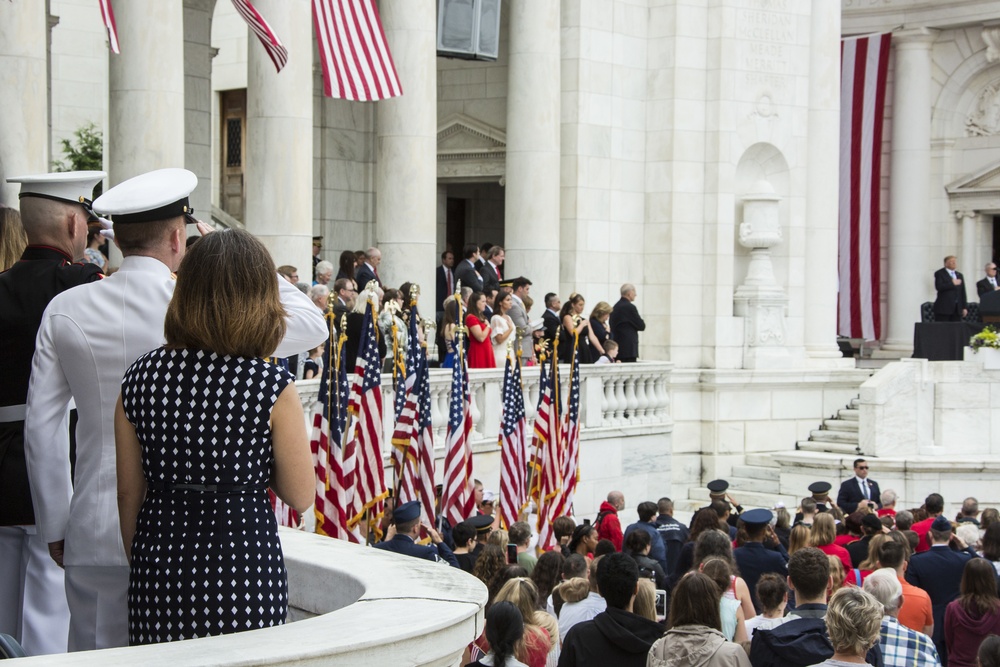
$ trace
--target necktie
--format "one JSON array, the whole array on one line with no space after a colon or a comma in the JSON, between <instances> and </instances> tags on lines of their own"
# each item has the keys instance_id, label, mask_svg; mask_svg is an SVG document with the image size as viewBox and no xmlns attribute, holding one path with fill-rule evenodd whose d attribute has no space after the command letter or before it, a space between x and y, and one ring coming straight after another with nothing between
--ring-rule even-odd
<instances>
[{"instance_id":1,"label":"necktie","mask_svg":"<svg viewBox=\"0 0 1000 667\"><path fill-rule=\"evenodd\" d=\"M452 272L450 268L446 268L447 287L447 291L448 295L453 294L453 281Z\"/></svg>"},{"instance_id":2,"label":"necktie","mask_svg":"<svg viewBox=\"0 0 1000 667\"><path fill-rule=\"evenodd\" d=\"M865 481L861 481L862 491L863 489L863 494L866 500L870 500L870 494L868 486L866 482Z\"/></svg>"},{"instance_id":3,"label":"necktie","mask_svg":"<svg viewBox=\"0 0 1000 667\"><path fill-rule=\"evenodd\" d=\"M497 274L498 279L502 280L502 278L500 272L499 267L495 267L495 270Z\"/></svg>"},{"instance_id":4,"label":"necktie","mask_svg":"<svg viewBox=\"0 0 1000 667\"><path fill-rule=\"evenodd\" d=\"M995 287L996 285L996 280L995 278L991 278L989 279L991 286Z\"/></svg>"}]
</instances>

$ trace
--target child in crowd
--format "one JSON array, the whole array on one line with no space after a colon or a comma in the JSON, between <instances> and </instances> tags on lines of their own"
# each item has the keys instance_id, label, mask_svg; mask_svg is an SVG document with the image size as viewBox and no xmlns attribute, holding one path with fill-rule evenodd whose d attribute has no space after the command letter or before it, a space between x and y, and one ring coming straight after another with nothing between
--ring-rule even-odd
<instances>
[{"instance_id":1,"label":"child in crowd","mask_svg":"<svg viewBox=\"0 0 1000 667\"><path fill-rule=\"evenodd\" d=\"M614 340L608 339L604 342L604 347L605 353L598 358L595 362L595 364L606 364L617 363L616 359L618 351L618 345Z\"/></svg>"},{"instance_id":2,"label":"child in crowd","mask_svg":"<svg viewBox=\"0 0 1000 667\"><path fill-rule=\"evenodd\" d=\"M752 639L753 633L756 629L771 629L781 624L786 620L784 616L786 606L788 599L788 587L783 577L773 573L764 573L760 578L756 587L757 597L762 605L762 613L744 622L748 637Z\"/></svg>"}]
</instances>

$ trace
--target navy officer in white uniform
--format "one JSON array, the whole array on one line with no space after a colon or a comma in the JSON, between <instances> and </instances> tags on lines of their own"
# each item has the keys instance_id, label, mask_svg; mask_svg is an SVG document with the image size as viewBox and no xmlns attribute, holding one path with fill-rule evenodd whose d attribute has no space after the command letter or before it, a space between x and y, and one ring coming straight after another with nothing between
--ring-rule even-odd
<instances>
[{"instance_id":1,"label":"navy officer in white uniform","mask_svg":"<svg viewBox=\"0 0 1000 667\"><path fill-rule=\"evenodd\" d=\"M385 541L379 543L373 546L378 549L406 555L436 562L443 562L460 569L457 558L436 530L429 525L424 526L431 538L433 546L415 544L421 528L421 505L419 501L410 501L395 508L392 515L392 525Z\"/></svg>"},{"instance_id":2,"label":"navy officer in white uniform","mask_svg":"<svg viewBox=\"0 0 1000 667\"><path fill-rule=\"evenodd\" d=\"M0 348L3 352L4 383L0 383L0 631L17 639L29 656L66 652L69 616L64 590L63 572L50 558L46 541L38 535L24 456L24 423L30 372L37 331L44 311L51 299L64 290L103 278L96 265L73 263L82 256L86 245L88 219L93 215L89 207L94 187L105 177L104 171L85 171L13 177L7 181L22 184L19 196L22 222L29 242L19 261L0 276ZM53 417L68 434L67 411Z\"/></svg>"},{"instance_id":3,"label":"navy officer in white uniform","mask_svg":"<svg viewBox=\"0 0 1000 667\"><path fill-rule=\"evenodd\" d=\"M163 321L175 285L174 274L186 249L186 224L193 222L188 197L197 185L197 176L186 169L160 169L135 177L112 188L94 202L95 212L113 217L115 240L124 258L118 271L105 280L70 290L53 299L44 314L38 335L27 404L25 443L29 477L34 491L38 530L58 562L65 567L66 593L70 609L69 651L128 646L127 615L128 568L118 520L114 412L125 370L140 356L164 344ZM287 334L273 355L283 358L320 345L329 335L321 314L304 294L275 274L287 319ZM58 424L70 400L75 399L79 416L75 468L71 486L67 436ZM203 234L209 228L198 222Z\"/></svg>"}]
</instances>

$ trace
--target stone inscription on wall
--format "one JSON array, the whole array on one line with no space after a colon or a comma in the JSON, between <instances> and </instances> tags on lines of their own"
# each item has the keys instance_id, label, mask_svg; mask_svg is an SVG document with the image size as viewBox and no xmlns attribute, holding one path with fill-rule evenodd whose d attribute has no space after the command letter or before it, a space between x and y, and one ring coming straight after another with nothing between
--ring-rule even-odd
<instances>
[{"instance_id":1,"label":"stone inscription on wall","mask_svg":"<svg viewBox=\"0 0 1000 667\"><path fill-rule=\"evenodd\" d=\"M766 90L777 96L793 88L791 53L790 46L798 43L797 16L791 12L791 3L801 0L744 0L736 10L736 35L738 42L738 65L744 72L744 84L754 90Z\"/></svg>"}]
</instances>

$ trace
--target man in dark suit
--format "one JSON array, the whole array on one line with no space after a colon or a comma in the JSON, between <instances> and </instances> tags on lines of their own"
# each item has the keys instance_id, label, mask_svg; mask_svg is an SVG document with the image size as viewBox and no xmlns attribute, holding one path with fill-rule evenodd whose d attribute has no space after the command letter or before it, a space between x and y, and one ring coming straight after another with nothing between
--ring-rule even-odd
<instances>
[{"instance_id":1,"label":"man in dark suit","mask_svg":"<svg viewBox=\"0 0 1000 667\"><path fill-rule=\"evenodd\" d=\"M549 353L549 359L555 352L555 338L560 325L559 309L561 308L561 301L556 293L547 293L544 298L546 309L543 313L542 317L544 325L543 330L543 338L548 344L547 348Z\"/></svg>"},{"instance_id":2,"label":"man in dark suit","mask_svg":"<svg viewBox=\"0 0 1000 667\"><path fill-rule=\"evenodd\" d=\"M929 533L931 540L931 547L927 552L913 554L905 573L905 580L927 592L931 600L934 620L933 640L937 648L943 664L947 664L947 652L944 636L944 618L947 605L958 597L963 573L966 563L975 555L961 539L952 535L952 525L944 516L938 516L932 524ZM960 550L952 549L951 541Z\"/></svg>"},{"instance_id":3,"label":"man in dark suit","mask_svg":"<svg viewBox=\"0 0 1000 667\"><path fill-rule=\"evenodd\" d=\"M454 252L447 250L441 254L441 264L436 271L436 288L435 309L439 318L443 315L444 308L443 303L448 296L454 294L455 282L455 278L453 269L454 265Z\"/></svg>"},{"instance_id":4,"label":"man in dark suit","mask_svg":"<svg viewBox=\"0 0 1000 667\"><path fill-rule=\"evenodd\" d=\"M934 275L937 296L933 308L936 321L961 321L967 313L967 303L964 276L956 270L957 260L955 256L947 256L944 260L944 267L936 271Z\"/></svg>"},{"instance_id":5,"label":"man in dark suit","mask_svg":"<svg viewBox=\"0 0 1000 667\"><path fill-rule=\"evenodd\" d=\"M867 478L869 467L865 460L859 458L854 461L854 476L842 482L837 499L837 505L846 515L856 511L860 505L867 503L871 505L873 510L881 507L881 496L878 483Z\"/></svg>"},{"instance_id":6,"label":"man in dark suit","mask_svg":"<svg viewBox=\"0 0 1000 667\"><path fill-rule=\"evenodd\" d=\"M985 267L986 276L981 280L977 282L977 292L980 299L986 294L991 293L1000 289L1000 281L997 276L997 265L991 261Z\"/></svg>"},{"instance_id":7,"label":"man in dark suit","mask_svg":"<svg viewBox=\"0 0 1000 667\"><path fill-rule=\"evenodd\" d=\"M339 332L343 318L353 307L357 292L354 281L346 278L341 278L334 282L334 289L337 296L333 308L334 325L338 332Z\"/></svg>"},{"instance_id":8,"label":"man in dark suit","mask_svg":"<svg viewBox=\"0 0 1000 667\"><path fill-rule=\"evenodd\" d=\"M390 538L373 546L377 549L402 554L435 562L443 562L456 568L460 567L458 561L439 533L429 523L424 526L430 536L434 546L417 545L415 540L419 539L421 506L419 501L410 501L399 506L393 512L393 525L396 533Z\"/></svg>"},{"instance_id":9,"label":"man in dark suit","mask_svg":"<svg viewBox=\"0 0 1000 667\"><path fill-rule=\"evenodd\" d=\"M479 248L474 244L467 244L463 249L463 259L455 269L455 276L456 280L460 281L462 286L471 288L474 291L481 292L483 289L483 280L475 268L476 261L479 257Z\"/></svg>"},{"instance_id":10,"label":"man in dark suit","mask_svg":"<svg viewBox=\"0 0 1000 667\"><path fill-rule=\"evenodd\" d=\"M372 247L365 251L366 259L364 263L358 268L355 274L355 281L359 291L363 291L373 279L381 289L382 283L378 276L378 270L381 260L381 254L378 248Z\"/></svg>"},{"instance_id":11,"label":"man in dark suit","mask_svg":"<svg viewBox=\"0 0 1000 667\"><path fill-rule=\"evenodd\" d=\"M610 318L612 337L619 345L618 361L625 363L638 361L638 332L645 330L645 324L633 302L636 297L636 289L633 284L627 283L620 288L621 299L614 305Z\"/></svg>"},{"instance_id":12,"label":"man in dark suit","mask_svg":"<svg viewBox=\"0 0 1000 667\"><path fill-rule=\"evenodd\" d=\"M500 267L503 263L505 258L505 253L503 248L499 246L492 246L486 253L486 260L480 268L479 272L482 278L484 292L488 287L498 291L502 280Z\"/></svg>"}]
</instances>

